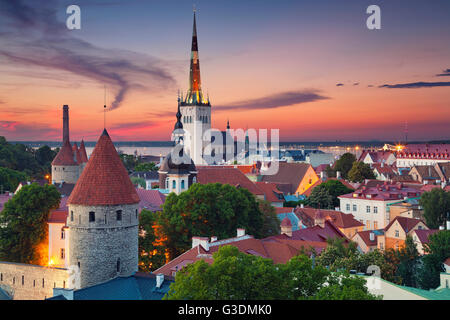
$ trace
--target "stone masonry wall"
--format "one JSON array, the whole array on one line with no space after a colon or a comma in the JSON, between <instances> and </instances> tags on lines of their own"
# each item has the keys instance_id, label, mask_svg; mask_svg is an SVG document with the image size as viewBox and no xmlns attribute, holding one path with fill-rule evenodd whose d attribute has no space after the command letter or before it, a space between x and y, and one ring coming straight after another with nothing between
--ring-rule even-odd
<instances>
[{"instance_id":1,"label":"stone masonry wall","mask_svg":"<svg viewBox=\"0 0 450 320\"><path fill-rule=\"evenodd\" d=\"M69 214L67 223L69 228L69 266L80 266L81 288L103 282L113 278L119 275L124 276L129 276L138 270L138 204L133 205L111 206L93 206L69 205ZM89 222L89 212L95 212L95 221ZM122 210L122 218L119 222L117 218L117 210Z\"/></svg>"},{"instance_id":2,"label":"stone masonry wall","mask_svg":"<svg viewBox=\"0 0 450 320\"><path fill-rule=\"evenodd\" d=\"M12 296L14 300L43 300L53 296L53 288L57 287L64 288L68 287L68 282L69 274L67 270L62 268L53 268L27 264L6 262L0 261L0 287Z\"/></svg>"}]
</instances>

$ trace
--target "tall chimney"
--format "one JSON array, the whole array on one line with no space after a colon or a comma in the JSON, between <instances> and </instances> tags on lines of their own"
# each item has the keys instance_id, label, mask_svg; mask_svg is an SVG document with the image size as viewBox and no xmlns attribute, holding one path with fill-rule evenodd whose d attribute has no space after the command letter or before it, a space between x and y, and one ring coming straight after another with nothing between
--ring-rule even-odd
<instances>
[{"instance_id":1,"label":"tall chimney","mask_svg":"<svg viewBox=\"0 0 450 320\"><path fill-rule=\"evenodd\" d=\"M69 141L70 143L69 136L69 109L68 105L64 105L63 108L63 144L67 141Z\"/></svg>"}]
</instances>

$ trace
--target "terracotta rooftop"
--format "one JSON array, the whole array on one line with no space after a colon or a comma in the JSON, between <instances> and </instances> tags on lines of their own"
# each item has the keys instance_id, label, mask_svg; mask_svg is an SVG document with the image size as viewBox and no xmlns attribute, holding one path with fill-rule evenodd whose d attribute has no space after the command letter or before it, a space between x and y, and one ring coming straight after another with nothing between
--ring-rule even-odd
<instances>
[{"instance_id":1,"label":"terracotta rooftop","mask_svg":"<svg viewBox=\"0 0 450 320\"><path fill-rule=\"evenodd\" d=\"M385 231L389 230L389 229L395 221L398 221L403 230L407 233L413 229L418 223L423 222L423 221L419 219L397 216L384 228Z\"/></svg>"},{"instance_id":2,"label":"terracotta rooftop","mask_svg":"<svg viewBox=\"0 0 450 320\"><path fill-rule=\"evenodd\" d=\"M68 140L66 140L52 162L52 165L57 165L59 166L63 165L70 166L74 166L78 164L75 162L73 150Z\"/></svg>"},{"instance_id":3,"label":"terracotta rooftop","mask_svg":"<svg viewBox=\"0 0 450 320\"><path fill-rule=\"evenodd\" d=\"M415 232L417 236L419 241L422 243L428 243L429 241L429 236L439 231L438 229L431 229L427 230L423 229L418 229L413 232Z\"/></svg>"},{"instance_id":4,"label":"terracotta rooftop","mask_svg":"<svg viewBox=\"0 0 450 320\"><path fill-rule=\"evenodd\" d=\"M276 235L269 238L273 239L285 239L298 240L318 242L326 242L330 238L343 238L347 240L347 237L335 226L331 222L326 220L323 228L318 225L298 230L292 232L292 237L283 234L281 235Z\"/></svg>"},{"instance_id":5,"label":"terracotta rooftop","mask_svg":"<svg viewBox=\"0 0 450 320\"><path fill-rule=\"evenodd\" d=\"M357 233L365 244L370 247L371 246L377 246L377 238L375 233L374 239L372 242L370 239L370 233L374 233L374 230L363 230L365 231L361 231L357 232Z\"/></svg>"},{"instance_id":6,"label":"terracotta rooftop","mask_svg":"<svg viewBox=\"0 0 450 320\"><path fill-rule=\"evenodd\" d=\"M345 228L365 226L360 221L356 220L352 214L347 214L340 211L320 209L320 210L325 218L339 228ZM302 220L302 213L309 217L312 222L316 217L316 213L319 209L307 207L303 208L296 208L295 213L300 220Z\"/></svg>"},{"instance_id":7,"label":"terracotta rooftop","mask_svg":"<svg viewBox=\"0 0 450 320\"><path fill-rule=\"evenodd\" d=\"M406 158L419 159L450 159L450 144L408 144L402 151L397 153L397 158L403 158L408 159Z\"/></svg>"},{"instance_id":8,"label":"terracotta rooftop","mask_svg":"<svg viewBox=\"0 0 450 320\"><path fill-rule=\"evenodd\" d=\"M158 211L162 211L162 206L164 203L166 198L162 193L157 190L151 189L153 190L149 190L137 188L136 190L140 200L139 204L139 208L140 210L145 209L153 212Z\"/></svg>"},{"instance_id":9,"label":"terracotta rooftop","mask_svg":"<svg viewBox=\"0 0 450 320\"><path fill-rule=\"evenodd\" d=\"M262 191L238 169L234 168L209 166L205 167L199 166L197 169L197 182L202 184L215 183L228 184L239 188L240 187L245 188L255 195L264 195L263 191Z\"/></svg>"},{"instance_id":10,"label":"terracotta rooftop","mask_svg":"<svg viewBox=\"0 0 450 320\"><path fill-rule=\"evenodd\" d=\"M271 202L279 202L283 203L284 201L283 192L280 191L275 183L265 182L255 182L256 186L263 192L265 196L265 200Z\"/></svg>"},{"instance_id":11,"label":"terracotta rooftop","mask_svg":"<svg viewBox=\"0 0 450 320\"><path fill-rule=\"evenodd\" d=\"M360 157L359 157L358 161L363 161L368 154L374 163L375 162L381 163L384 159L384 161L388 160L388 158L394 153L391 151L374 151L364 150Z\"/></svg>"},{"instance_id":12,"label":"terracotta rooftop","mask_svg":"<svg viewBox=\"0 0 450 320\"><path fill-rule=\"evenodd\" d=\"M261 180L263 181L279 183L288 184L290 185L289 193L294 194L307 172L309 168L312 168L310 164L304 163L293 163L279 162L279 166L277 174L272 175L263 175Z\"/></svg>"},{"instance_id":13,"label":"terracotta rooftop","mask_svg":"<svg viewBox=\"0 0 450 320\"><path fill-rule=\"evenodd\" d=\"M77 204L90 206L101 205L114 205L135 204L140 202L139 197L117 152L105 128L99 139L86 166L77 182L75 187L70 196L68 202L70 204Z\"/></svg>"},{"instance_id":14,"label":"terracotta rooftop","mask_svg":"<svg viewBox=\"0 0 450 320\"><path fill-rule=\"evenodd\" d=\"M85 147L84 140L82 140L80 144L79 150L80 154L80 159L82 163L87 163L88 161L87 153Z\"/></svg>"},{"instance_id":15,"label":"terracotta rooftop","mask_svg":"<svg viewBox=\"0 0 450 320\"><path fill-rule=\"evenodd\" d=\"M347 194L339 196L338 198L346 198L359 199L384 201L393 200L400 200L406 197L410 198L415 197L420 197L422 191L416 187L412 187L411 185L407 185L400 182L392 184L385 181L370 188L367 184L360 186L357 190L352 193Z\"/></svg>"},{"instance_id":16,"label":"terracotta rooftop","mask_svg":"<svg viewBox=\"0 0 450 320\"><path fill-rule=\"evenodd\" d=\"M327 244L322 242L318 242L269 238L263 239L255 239L251 236L234 238L223 241L210 242L208 251L199 245L189 250L166 264L153 273L162 273L166 275L173 275L173 272L179 271L185 266L199 260L203 260L211 265L214 262L212 254L218 251L219 248L225 245L231 245L237 247L242 252L248 254L262 257L272 259L274 263L286 263L293 257L298 254L302 248L307 249L314 247L316 252L320 252L325 248Z\"/></svg>"}]
</instances>

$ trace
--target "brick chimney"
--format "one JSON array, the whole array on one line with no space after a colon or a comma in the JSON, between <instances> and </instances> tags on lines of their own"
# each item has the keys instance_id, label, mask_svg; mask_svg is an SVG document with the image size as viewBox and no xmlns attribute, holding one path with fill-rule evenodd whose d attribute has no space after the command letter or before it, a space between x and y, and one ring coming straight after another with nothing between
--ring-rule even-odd
<instances>
[{"instance_id":1,"label":"brick chimney","mask_svg":"<svg viewBox=\"0 0 450 320\"><path fill-rule=\"evenodd\" d=\"M245 236L245 229L239 228L237 230L237 237L240 237Z\"/></svg>"},{"instance_id":2,"label":"brick chimney","mask_svg":"<svg viewBox=\"0 0 450 320\"><path fill-rule=\"evenodd\" d=\"M69 136L69 109L68 105L64 105L63 108L63 144L67 141L69 141L70 143Z\"/></svg>"}]
</instances>

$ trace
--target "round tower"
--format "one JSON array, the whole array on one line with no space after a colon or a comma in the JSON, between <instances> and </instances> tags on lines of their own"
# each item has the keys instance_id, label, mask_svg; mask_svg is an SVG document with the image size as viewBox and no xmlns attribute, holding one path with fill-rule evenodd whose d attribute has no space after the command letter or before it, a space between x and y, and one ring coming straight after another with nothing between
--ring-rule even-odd
<instances>
[{"instance_id":1,"label":"round tower","mask_svg":"<svg viewBox=\"0 0 450 320\"><path fill-rule=\"evenodd\" d=\"M81 288L103 282L118 276L130 276L138 270L138 209L139 197L126 171L108 134L105 129L100 137L88 162L68 200L68 206L69 214L67 219L69 244L68 256L69 266L79 266Z\"/></svg>"}]
</instances>

